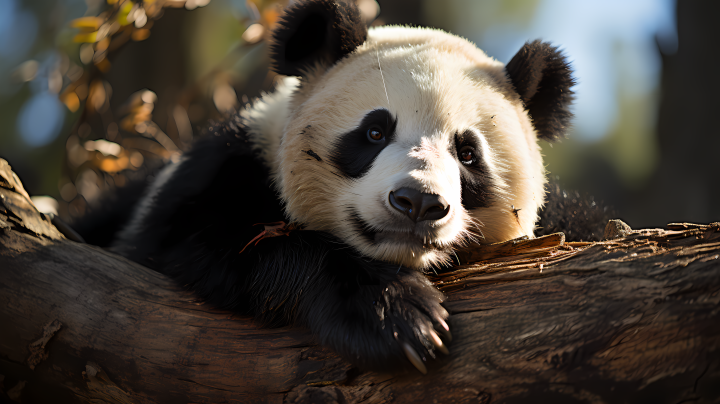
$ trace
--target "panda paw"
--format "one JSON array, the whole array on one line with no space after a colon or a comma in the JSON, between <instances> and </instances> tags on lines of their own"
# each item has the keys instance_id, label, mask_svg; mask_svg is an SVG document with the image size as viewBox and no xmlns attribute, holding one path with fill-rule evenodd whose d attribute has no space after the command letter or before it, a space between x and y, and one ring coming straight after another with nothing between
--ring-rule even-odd
<instances>
[{"instance_id":1,"label":"panda paw","mask_svg":"<svg viewBox=\"0 0 720 404\"><path fill-rule=\"evenodd\" d=\"M401 275L395 280L389 282L380 294L380 298L375 301L375 311L380 320L383 333L389 340L389 345L400 351L401 355L396 352L394 356L406 357L412 365L425 375L427 371L426 364L428 357L435 359L437 351L444 354L449 353L446 343L452 339L447 321L448 313L441 305L445 298L443 294L432 285L423 274L413 271Z\"/></svg>"}]
</instances>

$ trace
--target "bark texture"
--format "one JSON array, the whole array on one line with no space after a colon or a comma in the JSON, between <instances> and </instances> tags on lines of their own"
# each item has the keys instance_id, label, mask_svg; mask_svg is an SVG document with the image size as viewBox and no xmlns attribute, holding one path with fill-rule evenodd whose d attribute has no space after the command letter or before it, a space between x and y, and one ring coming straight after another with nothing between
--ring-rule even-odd
<instances>
[{"instance_id":1,"label":"bark texture","mask_svg":"<svg viewBox=\"0 0 720 404\"><path fill-rule=\"evenodd\" d=\"M44 215L37 212L4 160L0 165L0 398L25 403L359 403L516 403L520 402L589 403L718 403L720 386L720 225L674 224L666 230L631 230L614 222L605 235L617 239L595 243L565 243L562 234L468 249L457 254L463 265L432 278L447 295L453 341L449 344L450 354L429 365L428 376L413 372L393 375L356 370L327 349L315 344L305 330L296 328L262 329L250 319L207 307L164 276L101 249L65 239Z\"/></svg>"}]
</instances>

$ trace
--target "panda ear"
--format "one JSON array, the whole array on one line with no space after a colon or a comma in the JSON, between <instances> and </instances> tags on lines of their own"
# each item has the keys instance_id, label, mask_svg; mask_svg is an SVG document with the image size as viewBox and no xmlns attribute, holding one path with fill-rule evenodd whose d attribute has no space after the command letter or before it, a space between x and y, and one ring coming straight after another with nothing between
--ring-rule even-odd
<instances>
[{"instance_id":1,"label":"panda ear","mask_svg":"<svg viewBox=\"0 0 720 404\"><path fill-rule=\"evenodd\" d=\"M273 41L271 47L271 57L273 61L273 69L280 74L294 76L302 76L305 69L319 63L333 64L352 52L365 41L367 34L367 27L360 14L354 1L311 0L296 2L287 8L285 13L278 23L273 33Z\"/></svg>"},{"instance_id":2,"label":"panda ear","mask_svg":"<svg viewBox=\"0 0 720 404\"><path fill-rule=\"evenodd\" d=\"M563 137L569 125L573 115L569 109L575 96L571 89L575 83L570 66L564 55L555 47L546 42L537 41L527 42L505 67L511 81L525 105L530 115L539 138L550 141Z\"/></svg>"}]
</instances>

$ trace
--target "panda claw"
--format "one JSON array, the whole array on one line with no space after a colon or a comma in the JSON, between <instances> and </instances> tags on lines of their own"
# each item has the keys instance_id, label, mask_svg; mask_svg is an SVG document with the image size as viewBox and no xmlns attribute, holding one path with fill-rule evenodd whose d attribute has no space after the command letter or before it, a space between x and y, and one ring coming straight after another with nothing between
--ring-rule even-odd
<instances>
[{"instance_id":1,"label":"panda claw","mask_svg":"<svg viewBox=\"0 0 720 404\"><path fill-rule=\"evenodd\" d=\"M423 374L427 374L427 370L425 365L422 361L420 357L414 349L406 342L402 342L401 345L409 361Z\"/></svg>"},{"instance_id":2,"label":"panda claw","mask_svg":"<svg viewBox=\"0 0 720 404\"><path fill-rule=\"evenodd\" d=\"M428 333L430 338L429 338L437 350L442 353L448 356L449 352L449 351L440 338L437 333L432 330L431 329Z\"/></svg>"},{"instance_id":3,"label":"panda claw","mask_svg":"<svg viewBox=\"0 0 720 404\"><path fill-rule=\"evenodd\" d=\"M445 355L449 355L449 351L447 347L443 344L444 345L436 346L437 351Z\"/></svg>"},{"instance_id":4,"label":"panda claw","mask_svg":"<svg viewBox=\"0 0 720 404\"><path fill-rule=\"evenodd\" d=\"M445 329L444 327L437 331L442 335L443 340L450 342L452 341L452 335L449 329Z\"/></svg>"}]
</instances>

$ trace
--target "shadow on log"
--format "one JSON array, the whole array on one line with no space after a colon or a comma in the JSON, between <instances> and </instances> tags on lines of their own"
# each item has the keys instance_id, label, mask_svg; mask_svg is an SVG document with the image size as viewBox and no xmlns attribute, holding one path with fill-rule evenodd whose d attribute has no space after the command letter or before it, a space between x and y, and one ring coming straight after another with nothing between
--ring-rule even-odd
<instances>
[{"instance_id":1,"label":"shadow on log","mask_svg":"<svg viewBox=\"0 0 720 404\"><path fill-rule=\"evenodd\" d=\"M447 295L454 339L449 345L450 355L430 365L427 377L418 373L384 374L357 370L327 349L315 344L306 330L295 328L263 329L250 319L208 307L162 275L99 248L66 240L43 214L38 213L6 162L0 161L0 402L43 403L336 403L517 403L521 402L586 403L714 403L720 396L720 222L709 225L674 224L667 230L632 230L611 224L609 235L622 237L598 243L566 243L561 234L459 251L460 262L472 262L432 278Z\"/></svg>"}]
</instances>

